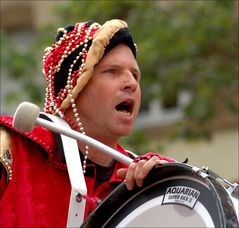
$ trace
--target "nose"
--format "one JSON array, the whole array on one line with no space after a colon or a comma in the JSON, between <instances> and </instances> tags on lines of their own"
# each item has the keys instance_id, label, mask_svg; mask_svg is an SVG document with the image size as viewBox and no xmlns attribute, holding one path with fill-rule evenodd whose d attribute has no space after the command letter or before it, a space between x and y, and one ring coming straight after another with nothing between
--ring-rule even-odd
<instances>
[{"instance_id":1,"label":"nose","mask_svg":"<svg viewBox=\"0 0 239 228\"><path fill-rule=\"evenodd\" d=\"M121 90L130 92L134 92L136 89L138 85L138 81L137 80L131 72L128 72L124 74L123 77L122 83L121 86Z\"/></svg>"}]
</instances>

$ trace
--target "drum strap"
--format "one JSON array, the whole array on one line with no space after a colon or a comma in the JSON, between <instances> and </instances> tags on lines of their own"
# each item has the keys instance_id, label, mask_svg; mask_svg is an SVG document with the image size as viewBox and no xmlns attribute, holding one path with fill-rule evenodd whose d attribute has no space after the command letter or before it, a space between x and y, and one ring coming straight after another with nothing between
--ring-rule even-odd
<instances>
[{"instance_id":1,"label":"drum strap","mask_svg":"<svg viewBox=\"0 0 239 228\"><path fill-rule=\"evenodd\" d=\"M68 172L71 185L71 193L68 214L67 227L80 227L83 221L84 217L85 206L86 200L80 196L87 195L87 189L80 158L79 153L78 145L76 140L62 134L56 134L59 145L59 149L60 153L64 152L61 157L65 160L67 167ZM48 120L56 124L66 128L71 128L62 118L45 113L40 113L40 118Z\"/></svg>"}]
</instances>

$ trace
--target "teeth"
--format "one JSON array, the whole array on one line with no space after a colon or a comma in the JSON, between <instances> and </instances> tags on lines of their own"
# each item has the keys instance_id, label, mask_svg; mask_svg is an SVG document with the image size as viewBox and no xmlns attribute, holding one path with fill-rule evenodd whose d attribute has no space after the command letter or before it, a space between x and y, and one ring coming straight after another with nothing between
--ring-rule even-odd
<instances>
[{"instance_id":1,"label":"teeth","mask_svg":"<svg viewBox=\"0 0 239 228\"><path fill-rule=\"evenodd\" d=\"M126 110L120 111L118 111L128 116L130 116L130 112L128 112Z\"/></svg>"}]
</instances>

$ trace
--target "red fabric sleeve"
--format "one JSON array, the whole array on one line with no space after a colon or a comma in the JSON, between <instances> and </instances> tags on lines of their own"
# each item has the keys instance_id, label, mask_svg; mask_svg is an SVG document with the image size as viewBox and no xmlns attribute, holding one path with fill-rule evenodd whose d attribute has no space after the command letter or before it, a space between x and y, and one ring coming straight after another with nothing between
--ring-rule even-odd
<instances>
[{"instance_id":1,"label":"red fabric sleeve","mask_svg":"<svg viewBox=\"0 0 239 228\"><path fill-rule=\"evenodd\" d=\"M7 187L7 174L2 164L0 162L0 202L4 194Z\"/></svg>"},{"instance_id":2,"label":"red fabric sleeve","mask_svg":"<svg viewBox=\"0 0 239 228\"><path fill-rule=\"evenodd\" d=\"M144 159L147 160L151 159L153 156L157 156L160 160L164 160L170 162L175 162L175 160L171 158L166 157L158 154L154 152L149 152L144 155L140 156L133 160L136 162L137 162Z\"/></svg>"}]
</instances>

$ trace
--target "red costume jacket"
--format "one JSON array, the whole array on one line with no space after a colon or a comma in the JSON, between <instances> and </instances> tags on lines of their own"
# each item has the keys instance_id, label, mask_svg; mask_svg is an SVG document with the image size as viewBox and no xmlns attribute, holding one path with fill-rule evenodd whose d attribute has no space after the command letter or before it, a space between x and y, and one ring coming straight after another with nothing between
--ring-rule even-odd
<instances>
[{"instance_id":1,"label":"red costume jacket","mask_svg":"<svg viewBox=\"0 0 239 228\"><path fill-rule=\"evenodd\" d=\"M2 170L0 177L0 227L66 227L70 194L71 189L67 171L65 164L61 162L56 142L52 132L37 125L31 133L22 133L18 132L12 128L12 117L0 117L0 124L5 126L11 134L12 147L11 151L13 160L12 167L12 179L6 185L6 173L0 163L0 170ZM88 215L97 205L96 201L104 199L122 180L115 174L118 169L126 166L116 161L113 173L108 182L101 184L94 190L96 171L94 165L92 165L92 174L85 177L89 197L94 200L87 201L86 205L85 214ZM129 155L122 147L118 146L117 150L126 155Z\"/></svg>"}]
</instances>

